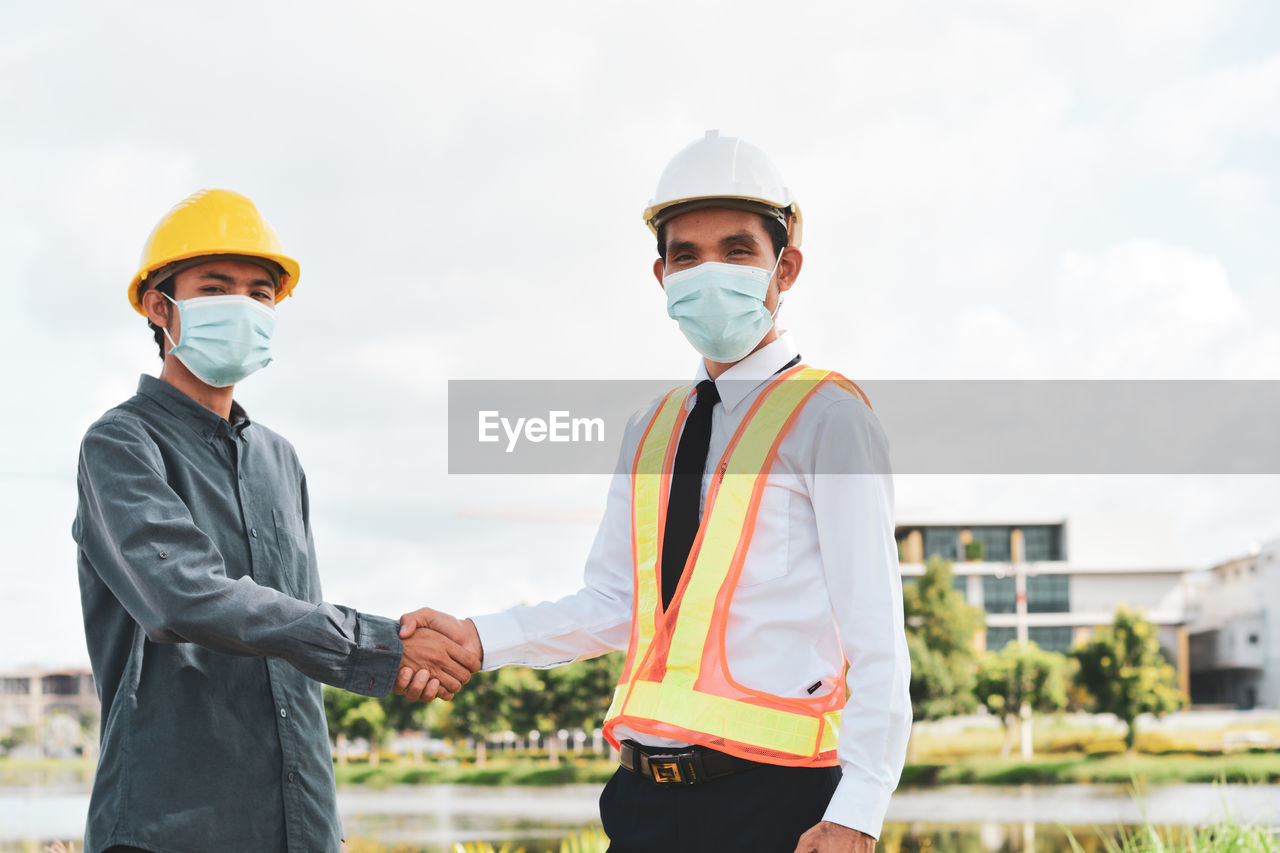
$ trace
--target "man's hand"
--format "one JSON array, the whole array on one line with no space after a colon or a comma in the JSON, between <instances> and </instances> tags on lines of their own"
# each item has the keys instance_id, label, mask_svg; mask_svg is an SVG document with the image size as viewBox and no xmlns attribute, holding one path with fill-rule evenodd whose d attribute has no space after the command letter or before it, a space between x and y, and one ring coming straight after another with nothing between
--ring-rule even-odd
<instances>
[{"instance_id":1,"label":"man's hand","mask_svg":"<svg viewBox=\"0 0 1280 853\"><path fill-rule=\"evenodd\" d=\"M806 832L799 841L794 853L874 853L876 841L874 837L860 831L827 821L822 821Z\"/></svg>"},{"instance_id":2,"label":"man's hand","mask_svg":"<svg viewBox=\"0 0 1280 853\"><path fill-rule=\"evenodd\" d=\"M394 693L406 695L411 701L428 702L435 698L450 700L461 686L469 680L470 674L480 670L482 663L482 650L478 634L471 620L463 621L430 608L423 609L402 615L400 635L405 644L406 655L393 688ZM432 666L415 666L408 658L408 649L422 637L434 638L436 645L450 652L447 661L436 660ZM458 666L465 667L465 672L459 673Z\"/></svg>"}]
</instances>

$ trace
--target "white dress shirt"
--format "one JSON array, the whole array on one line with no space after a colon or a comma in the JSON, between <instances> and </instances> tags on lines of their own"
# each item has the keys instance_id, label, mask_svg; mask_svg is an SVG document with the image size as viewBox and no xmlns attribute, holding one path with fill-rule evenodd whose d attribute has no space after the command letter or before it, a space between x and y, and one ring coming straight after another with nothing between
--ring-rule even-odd
<instances>
[{"instance_id":1,"label":"white dress shirt","mask_svg":"<svg viewBox=\"0 0 1280 853\"><path fill-rule=\"evenodd\" d=\"M762 496L754 533L729 614L726 641L727 664L736 682L784 697L810 697L809 688L822 680L813 696L832 689L846 657L848 697L837 745L843 777L825 812L825 819L878 837L890 796L901 775L912 716L909 695L910 662L905 640L901 584L894 533L892 476L887 473L833 473L856 471L889 472L887 442L876 416L861 400L829 382L811 396L781 444ZM655 401L629 420L601 523L585 565L583 589L560 599L473 618L484 649L485 670L507 665L550 667L628 647L631 631L633 580L630 472L641 437L659 402ZM713 471L746 412L769 379L798 352L790 334L786 333L729 368L716 381L721 400L713 408L711 439L703 481L703 502ZM618 726L616 735L663 747L677 743ZM709 378L702 364L695 380Z\"/></svg>"}]
</instances>

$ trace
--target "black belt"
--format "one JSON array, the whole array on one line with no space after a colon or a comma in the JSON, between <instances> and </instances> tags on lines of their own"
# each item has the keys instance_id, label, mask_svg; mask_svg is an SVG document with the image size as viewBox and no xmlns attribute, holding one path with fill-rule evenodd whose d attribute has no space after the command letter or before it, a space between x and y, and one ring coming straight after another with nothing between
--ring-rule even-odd
<instances>
[{"instance_id":1,"label":"black belt","mask_svg":"<svg viewBox=\"0 0 1280 853\"><path fill-rule=\"evenodd\" d=\"M761 766L759 763L699 746L693 746L679 750L645 746L626 739L620 746L621 764L624 768L643 777L660 786L699 784L717 778Z\"/></svg>"}]
</instances>

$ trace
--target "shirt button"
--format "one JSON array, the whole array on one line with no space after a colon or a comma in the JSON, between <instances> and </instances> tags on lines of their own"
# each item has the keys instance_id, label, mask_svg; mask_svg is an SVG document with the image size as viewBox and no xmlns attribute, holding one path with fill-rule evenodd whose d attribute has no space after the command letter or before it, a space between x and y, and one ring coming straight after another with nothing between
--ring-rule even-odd
<instances>
[{"instance_id":1,"label":"shirt button","mask_svg":"<svg viewBox=\"0 0 1280 853\"><path fill-rule=\"evenodd\" d=\"M257 538L258 534L257 533L256 528L251 528L250 532L252 537Z\"/></svg>"},{"instance_id":2,"label":"shirt button","mask_svg":"<svg viewBox=\"0 0 1280 853\"><path fill-rule=\"evenodd\" d=\"M287 716L287 712L285 708L281 708L280 711L280 715L283 719Z\"/></svg>"},{"instance_id":3,"label":"shirt button","mask_svg":"<svg viewBox=\"0 0 1280 853\"><path fill-rule=\"evenodd\" d=\"M289 772L288 777L288 781L292 783L295 779L295 773L293 772Z\"/></svg>"}]
</instances>

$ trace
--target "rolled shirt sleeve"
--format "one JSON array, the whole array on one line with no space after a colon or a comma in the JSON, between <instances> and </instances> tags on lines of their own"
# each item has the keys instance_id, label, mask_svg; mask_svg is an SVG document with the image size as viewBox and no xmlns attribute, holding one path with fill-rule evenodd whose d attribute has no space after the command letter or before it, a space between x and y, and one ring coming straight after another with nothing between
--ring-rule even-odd
<instances>
[{"instance_id":1,"label":"rolled shirt sleeve","mask_svg":"<svg viewBox=\"0 0 1280 853\"><path fill-rule=\"evenodd\" d=\"M158 447L139 426L119 417L98 422L84 437L79 462L80 509L74 531L79 546L105 585L154 643L193 643L224 654L280 658L314 680L364 695L381 696L391 691L402 651L397 622L324 602L312 603L255 582L249 566L237 566L234 578L214 542L194 521L191 510L165 478L165 461Z\"/></svg>"},{"instance_id":2,"label":"rolled shirt sleeve","mask_svg":"<svg viewBox=\"0 0 1280 853\"><path fill-rule=\"evenodd\" d=\"M625 648L630 640L634 583L632 567L631 496L631 464L643 429L651 410L633 415L624 434L615 470L611 479L603 517L585 563L582 588L555 601L545 601L536 605L515 607L505 611L472 617L483 646L485 671L508 665L526 665L538 668L547 668Z\"/></svg>"}]
</instances>

